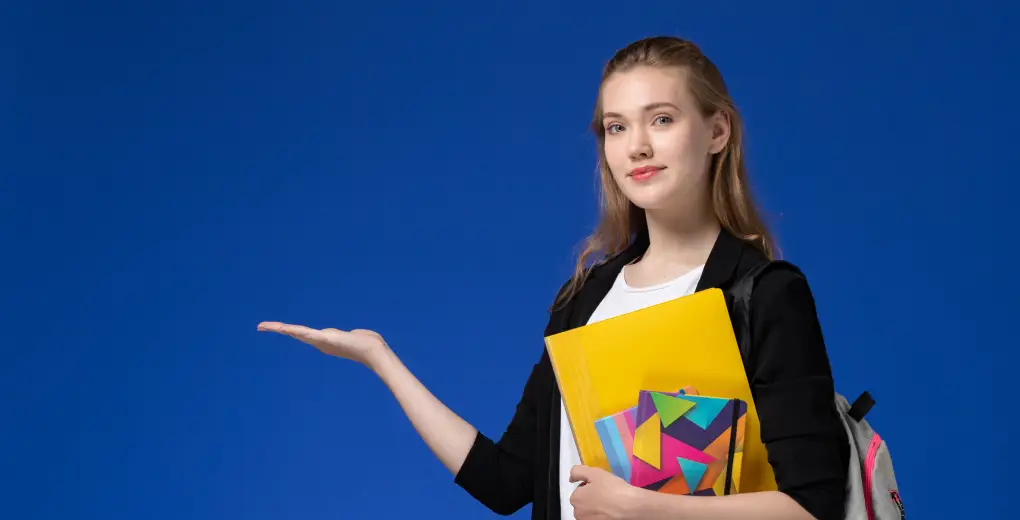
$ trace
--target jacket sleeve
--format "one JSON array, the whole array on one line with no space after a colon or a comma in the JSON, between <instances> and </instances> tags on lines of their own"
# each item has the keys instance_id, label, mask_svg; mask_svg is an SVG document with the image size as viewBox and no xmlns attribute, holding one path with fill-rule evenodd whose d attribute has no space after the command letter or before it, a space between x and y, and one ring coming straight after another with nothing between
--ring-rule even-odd
<instances>
[{"instance_id":1,"label":"jacket sleeve","mask_svg":"<svg viewBox=\"0 0 1020 520\"><path fill-rule=\"evenodd\" d=\"M834 387L831 369L813 297L806 280L789 272L777 270L762 277L756 285L751 305L751 324L754 344L751 353L751 386L761 423L761 436L780 489L819 520L842 520L844 513L846 480L849 462L848 440L834 403Z\"/></svg>"},{"instance_id":2,"label":"jacket sleeve","mask_svg":"<svg viewBox=\"0 0 1020 520\"><path fill-rule=\"evenodd\" d=\"M543 346L539 361L534 365L525 385L519 402L509 424L497 442L478 432L474 442L454 481L478 501L497 514L509 516L533 501L536 487L535 477L539 469L535 465L541 464L539 450L539 400L545 396L549 384L555 385L555 377L548 353ZM545 337L564 327L572 307L568 305L557 310L550 310L550 317L544 332ZM557 298L567 290L570 282L568 279L559 289Z\"/></svg>"},{"instance_id":3,"label":"jacket sleeve","mask_svg":"<svg viewBox=\"0 0 1020 520\"><path fill-rule=\"evenodd\" d=\"M532 501L535 457L536 453L536 432L538 384L547 358L543 355L542 360L534 366L524 388L522 397L508 426L499 440L495 442L479 431L465 460L455 478L455 482L481 503L497 514L509 516Z\"/></svg>"}]
</instances>

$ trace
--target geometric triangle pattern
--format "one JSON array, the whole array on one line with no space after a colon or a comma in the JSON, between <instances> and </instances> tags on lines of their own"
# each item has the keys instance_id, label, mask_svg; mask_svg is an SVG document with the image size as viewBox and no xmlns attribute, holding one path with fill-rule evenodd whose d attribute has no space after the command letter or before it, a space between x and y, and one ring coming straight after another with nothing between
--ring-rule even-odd
<instances>
[{"instance_id":1,"label":"geometric triangle pattern","mask_svg":"<svg viewBox=\"0 0 1020 520\"><path fill-rule=\"evenodd\" d=\"M707 464L691 460L678 457L678 461L683 475L689 489L697 489L698 486L707 469Z\"/></svg>"},{"instance_id":2,"label":"geometric triangle pattern","mask_svg":"<svg viewBox=\"0 0 1020 520\"><path fill-rule=\"evenodd\" d=\"M695 403L689 400L683 398L671 396L660 392L653 392L651 395L655 408L661 419L663 427L668 427L676 420L695 407Z\"/></svg>"},{"instance_id":3,"label":"geometric triangle pattern","mask_svg":"<svg viewBox=\"0 0 1020 520\"><path fill-rule=\"evenodd\" d=\"M660 460L652 462L648 461L636 454L632 457L632 475L631 484L640 487L645 487L681 474L683 470L678 459L683 459L702 463L707 465L716 462L712 457L678 440L667 435L661 435ZM653 463L659 463L659 468L654 467Z\"/></svg>"},{"instance_id":4,"label":"geometric triangle pattern","mask_svg":"<svg viewBox=\"0 0 1020 520\"><path fill-rule=\"evenodd\" d=\"M629 482L632 476L631 459L634 452L633 446L635 431L635 426L639 421L636 415L638 407L636 405L612 415L600 418L595 421L596 432L613 474ZM673 396L696 391L692 387L679 390L674 394L665 394Z\"/></svg>"},{"instance_id":5,"label":"geometric triangle pattern","mask_svg":"<svg viewBox=\"0 0 1020 520\"><path fill-rule=\"evenodd\" d=\"M736 493L740 477L747 406L742 400L707 396L690 395L694 392L661 392L644 390L638 393L637 406L604 421L629 426L629 438L633 439L629 462L622 462L628 455L620 452L621 443L616 441L612 460L617 461L612 471L635 486L670 494L713 496ZM603 444L610 453L609 445L604 439Z\"/></svg>"},{"instance_id":6,"label":"geometric triangle pattern","mask_svg":"<svg viewBox=\"0 0 1020 520\"><path fill-rule=\"evenodd\" d=\"M707 429L709 424L716 418L724 406L727 404L728 400L722 399L698 396L686 396L675 398L684 400L691 403L693 410L685 416L703 429Z\"/></svg>"},{"instance_id":7,"label":"geometric triangle pattern","mask_svg":"<svg viewBox=\"0 0 1020 520\"><path fill-rule=\"evenodd\" d=\"M657 415L654 415L648 420L635 428L633 452L634 456L642 460L657 469L661 469L661 432L659 426L659 421Z\"/></svg>"}]
</instances>

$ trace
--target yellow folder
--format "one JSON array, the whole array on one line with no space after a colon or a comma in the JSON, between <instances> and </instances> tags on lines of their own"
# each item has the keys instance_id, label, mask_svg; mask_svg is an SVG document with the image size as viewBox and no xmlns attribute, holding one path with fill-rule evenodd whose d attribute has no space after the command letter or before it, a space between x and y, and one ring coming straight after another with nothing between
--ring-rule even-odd
<instances>
[{"instance_id":1,"label":"yellow folder","mask_svg":"<svg viewBox=\"0 0 1020 520\"><path fill-rule=\"evenodd\" d=\"M641 390L670 392L688 386L697 387L699 394L745 400L748 406L742 471L738 488L743 492L776 490L775 478L760 437L760 424L722 291L718 289L707 289L687 296L546 337L545 342L561 392L582 463L610 471L610 467L595 426L597 420L635 406Z\"/></svg>"}]
</instances>

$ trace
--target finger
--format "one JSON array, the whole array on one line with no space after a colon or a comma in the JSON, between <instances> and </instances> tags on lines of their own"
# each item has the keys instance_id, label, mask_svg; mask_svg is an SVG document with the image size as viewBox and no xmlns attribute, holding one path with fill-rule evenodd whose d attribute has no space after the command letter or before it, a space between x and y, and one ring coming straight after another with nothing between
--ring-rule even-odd
<instances>
[{"instance_id":1,"label":"finger","mask_svg":"<svg viewBox=\"0 0 1020 520\"><path fill-rule=\"evenodd\" d=\"M571 468L569 478L569 482L589 482L592 476L591 468L583 465L576 465Z\"/></svg>"},{"instance_id":2,"label":"finger","mask_svg":"<svg viewBox=\"0 0 1020 520\"><path fill-rule=\"evenodd\" d=\"M258 324L258 329L263 330L275 332L279 330L279 327L283 326L284 324L280 322L276 321L264 321Z\"/></svg>"},{"instance_id":3,"label":"finger","mask_svg":"<svg viewBox=\"0 0 1020 520\"><path fill-rule=\"evenodd\" d=\"M322 332L318 330L299 325L294 325L277 322L264 322L259 324L259 330L275 332L290 336L296 339L306 342L312 342L320 339Z\"/></svg>"}]
</instances>

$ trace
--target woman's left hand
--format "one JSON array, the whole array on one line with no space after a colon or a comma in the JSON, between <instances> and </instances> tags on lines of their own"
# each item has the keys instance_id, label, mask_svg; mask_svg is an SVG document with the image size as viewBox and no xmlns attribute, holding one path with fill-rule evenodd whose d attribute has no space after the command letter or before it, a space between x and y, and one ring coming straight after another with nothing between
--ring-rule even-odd
<instances>
[{"instance_id":1,"label":"woman's left hand","mask_svg":"<svg viewBox=\"0 0 1020 520\"><path fill-rule=\"evenodd\" d=\"M570 481L581 483L571 495L570 502L574 509L575 520L625 520L633 518L636 504L643 489L633 486L619 477L599 468L578 465L573 467L570 473Z\"/></svg>"}]
</instances>

